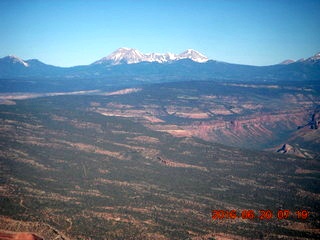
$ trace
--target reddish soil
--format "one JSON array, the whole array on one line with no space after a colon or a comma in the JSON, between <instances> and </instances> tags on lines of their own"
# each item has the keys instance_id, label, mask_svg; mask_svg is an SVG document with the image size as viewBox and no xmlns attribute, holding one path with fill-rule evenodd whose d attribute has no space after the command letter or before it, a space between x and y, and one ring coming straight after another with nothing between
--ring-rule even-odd
<instances>
[{"instance_id":1,"label":"reddish soil","mask_svg":"<svg viewBox=\"0 0 320 240\"><path fill-rule=\"evenodd\" d=\"M0 232L0 240L32 240L43 240L43 238L37 236L31 233L12 233Z\"/></svg>"}]
</instances>

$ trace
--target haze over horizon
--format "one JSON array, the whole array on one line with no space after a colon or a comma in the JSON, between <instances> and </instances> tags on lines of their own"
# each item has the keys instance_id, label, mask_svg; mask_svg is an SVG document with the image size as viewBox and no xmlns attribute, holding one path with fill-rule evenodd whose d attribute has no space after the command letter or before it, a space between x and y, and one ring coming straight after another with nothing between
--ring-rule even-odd
<instances>
[{"instance_id":1,"label":"haze over horizon","mask_svg":"<svg viewBox=\"0 0 320 240\"><path fill-rule=\"evenodd\" d=\"M169 52L180 53L189 48L197 50L211 59L233 63L253 65L270 65L278 63L286 59L296 60L309 57L320 51L320 23L318 19L318 13L320 9L320 1L314 0L304 1L300 0L264 1L245 0L239 1L111 1L45 1L38 1L34 0L26 1L15 0L11 1L4 0L0 2L0 30L1 34L0 45L0 57L14 55L24 59L37 59L48 64L59 66L65 66L86 65L108 55L120 47L134 48L144 53L158 52L163 53Z\"/></svg>"}]
</instances>

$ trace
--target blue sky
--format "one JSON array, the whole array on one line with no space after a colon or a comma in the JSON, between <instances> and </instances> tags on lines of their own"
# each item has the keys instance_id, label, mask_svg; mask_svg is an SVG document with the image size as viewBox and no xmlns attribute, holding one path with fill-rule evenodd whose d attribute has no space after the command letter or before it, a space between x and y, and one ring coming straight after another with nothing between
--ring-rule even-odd
<instances>
[{"instance_id":1,"label":"blue sky","mask_svg":"<svg viewBox=\"0 0 320 240\"><path fill-rule=\"evenodd\" d=\"M306 58L320 51L320 0L185 0L179 0L145 1L141 0L123 1L104 1L38 0L0 0L0 57L8 55L15 55L25 59L36 58L48 64L60 66L69 66L89 64L109 54L120 47L128 47L135 48L144 53L155 52L168 52L179 53L189 48L197 50L212 59L235 63L258 65L267 65L274 64L286 59L293 59Z\"/></svg>"}]
</instances>

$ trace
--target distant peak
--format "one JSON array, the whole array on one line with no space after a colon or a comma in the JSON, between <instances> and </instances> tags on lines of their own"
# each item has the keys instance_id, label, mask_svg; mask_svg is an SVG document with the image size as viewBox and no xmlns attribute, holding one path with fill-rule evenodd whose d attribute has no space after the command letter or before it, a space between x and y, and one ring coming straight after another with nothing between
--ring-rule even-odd
<instances>
[{"instance_id":1,"label":"distant peak","mask_svg":"<svg viewBox=\"0 0 320 240\"><path fill-rule=\"evenodd\" d=\"M196 62L205 62L209 60L208 58L199 52L193 49L187 49L187 50L178 55L178 59L183 59L188 58Z\"/></svg>"},{"instance_id":2,"label":"distant peak","mask_svg":"<svg viewBox=\"0 0 320 240\"><path fill-rule=\"evenodd\" d=\"M6 57L10 59L14 59L18 60L23 61L22 59L14 55L9 55Z\"/></svg>"},{"instance_id":3,"label":"distant peak","mask_svg":"<svg viewBox=\"0 0 320 240\"><path fill-rule=\"evenodd\" d=\"M8 60L13 63L16 64L21 64L26 67L30 66L29 65L29 64L20 58L14 55L9 55L9 56L2 58Z\"/></svg>"},{"instance_id":4,"label":"distant peak","mask_svg":"<svg viewBox=\"0 0 320 240\"><path fill-rule=\"evenodd\" d=\"M316 61L320 60L320 52L318 52L318 53L311 57L306 60Z\"/></svg>"},{"instance_id":5,"label":"distant peak","mask_svg":"<svg viewBox=\"0 0 320 240\"><path fill-rule=\"evenodd\" d=\"M319 52L314 55L310 57L305 59L306 58L297 59L299 60L295 61L290 59L285 60L278 64L281 65L287 65L293 63L316 63L320 62L320 52Z\"/></svg>"},{"instance_id":6,"label":"distant peak","mask_svg":"<svg viewBox=\"0 0 320 240\"><path fill-rule=\"evenodd\" d=\"M278 64L282 65L286 65L296 62L294 60L288 59L286 60L285 60Z\"/></svg>"},{"instance_id":7,"label":"distant peak","mask_svg":"<svg viewBox=\"0 0 320 240\"><path fill-rule=\"evenodd\" d=\"M95 62L94 64L97 64L110 63L114 65L125 63L129 64L136 63L143 61L143 54L142 54L137 50L132 48L122 47L121 47L106 57L103 58Z\"/></svg>"}]
</instances>

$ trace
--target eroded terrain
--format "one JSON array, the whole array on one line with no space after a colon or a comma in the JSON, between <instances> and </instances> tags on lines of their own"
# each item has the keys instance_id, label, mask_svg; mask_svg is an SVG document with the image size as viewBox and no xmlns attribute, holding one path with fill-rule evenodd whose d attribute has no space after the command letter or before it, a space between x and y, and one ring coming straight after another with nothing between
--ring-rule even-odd
<instances>
[{"instance_id":1,"label":"eroded terrain","mask_svg":"<svg viewBox=\"0 0 320 240\"><path fill-rule=\"evenodd\" d=\"M249 99L239 101L237 95L227 100L212 92L199 97L179 94L177 88L167 89L159 97L157 88L150 88L144 91L132 92L124 98L118 95L86 96L56 96L16 101L16 105L0 105L1 208L0 229L8 231L31 231L46 239L208 239L212 238L239 239L279 239L319 239L319 168L319 161L311 159L273 153L239 149L190 137L197 136L191 129L198 130L198 137L212 139L218 128L213 123L229 121L230 127L223 128L239 135L246 124L235 121L251 119L259 108L266 110L271 103L268 99L260 100L261 107ZM275 212L281 209L289 209L293 212L302 209L309 211L309 217L304 220L296 218L294 214L286 220L272 219L268 221L242 219L211 221L211 213L213 209L255 210L270 209ZM283 114L294 114L294 119L279 123L288 126L303 123L299 116L306 118L295 108L279 107ZM311 106L317 100L313 95L305 97L304 107ZM201 135L201 124L206 124L211 127ZM267 127L260 129L263 135L275 127ZM266 112L257 122L268 119ZM179 130L181 138L174 137ZM291 100L297 96L289 96Z\"/></svg>"},{"instance_id":2,"label":"eroded terrain","mask_svg":"<svg viewBox=\"0 0 320 240\"><path fill-rule=\"evenodd\" d=\"M141 123L154 130L166 132L178 137L195 137L212 142L218 142L227 145L259 150L279 147L281 144L289 143L300 149L303 157L318 157L319 149L311 144L304 144L304 141L292 141L295 135L304 135L306 140L312 138L311 142L319 141L319 130L309 131L310 127L305 128L298 133L298 128L309 122L313 114L320 107L320 97L318 85L314 86L276 85L223 83L201 82L187 82L183 85L172 83L162 84L145 87L138 92L125 96L114 95L107 104L99 104L91 103L91 110L107 116L127 117ZM314 122L320 122L318 113Z\"/></svg>"}]
</instances>

